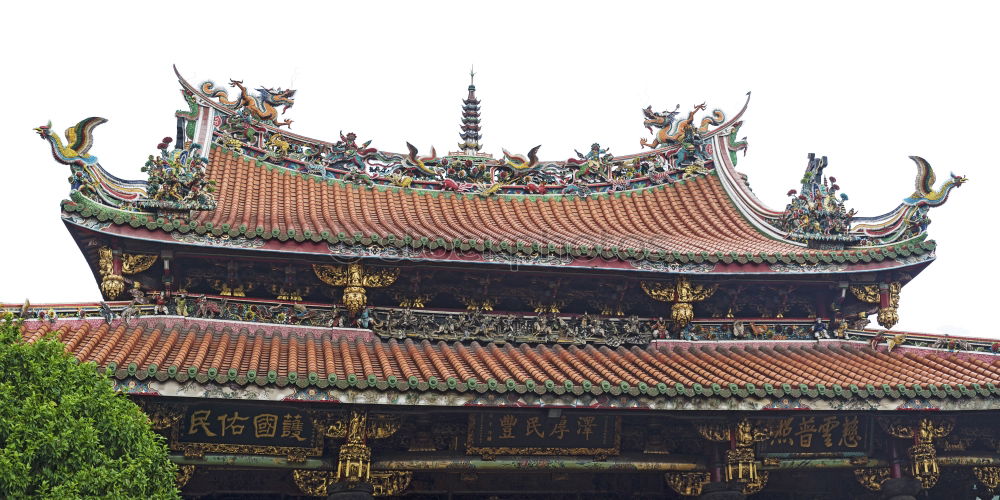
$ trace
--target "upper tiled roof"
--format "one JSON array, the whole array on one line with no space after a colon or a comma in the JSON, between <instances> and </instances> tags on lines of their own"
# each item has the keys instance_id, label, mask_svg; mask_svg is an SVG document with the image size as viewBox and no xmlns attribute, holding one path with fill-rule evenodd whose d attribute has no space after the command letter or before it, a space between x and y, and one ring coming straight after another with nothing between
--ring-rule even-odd
<instances>
[{"instance_id":1,"label":"upper tiled roof","mask_svg":"<svg viewBox=\"0 0 1000 500\"><path fill-rule=\"evenodd\" d=\"M589 197L563 196L506 196L484 197L437 191L412 190L382 186L367 187L316 177L262 164L219 147L212 147L207 175L217 182L216 210L200 212L190 226L152 221L133 215L104 214L97 209L98 217L122 224L172 231L241 235L268 239L386 245L407 242L416 247L503 251L528 250L589 256L598 255L670 261L678 254L714 262L721 257L758 262L788 260L788 255L827 255L826 261L880 261L897 255L919 254L934 249L931 243L886 248L840 251L814 251L767 236L751 226L732 203L715 174L643 190ZM91 214L86 206L68 201L63 208Z\"/></svg>"},{"instance_id":2,"label":"upper tiled roof","mask_svg":"<svg viewBox=\"0 0 1000 500\"><path fill-rule=\"evenodd\" d=\"M148 378L243 384L352 387L357 389L503 392L515 391L630 394L751 397L785 393L797 397L842 396L883 397L977 397L1000 393L1000 356L982 353L959 353L901 346L891 353L875 351L863 343L846 341L803 342L657 342L646 347L624 348L429 342L377 340L364 330L281 327L173 317L149 317L127 326L117 320L108 325L99 320L26 321L23 336L32 341L52 331L77 358L110 369L117 378Z\"/></svg>"}]
</instances>

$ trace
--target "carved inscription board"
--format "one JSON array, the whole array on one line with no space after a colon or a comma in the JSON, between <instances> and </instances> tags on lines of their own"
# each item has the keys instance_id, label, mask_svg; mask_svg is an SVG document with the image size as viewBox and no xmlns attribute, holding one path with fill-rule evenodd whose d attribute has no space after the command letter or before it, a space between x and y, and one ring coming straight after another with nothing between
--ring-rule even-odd
<instances>
[{"instance_id":1,"label":"carved inscription board","mask_svg":"<svg viewBox=\"0 0 1000 500\"><path fill-rule=\"evenodd\" d=\"M780 456L811 455L858 455L867 454L871 447L871 438L872 418L856 415L810 415L808 416L790 416L776 419L769 422L773 430L771 438L758 443L758 452L763 455Z\"/></svg>"},{"instance_id":2,"label":"carved inscription board","mask_svg":"<svg viewBox=\"0 0 1000 500\"><path fill-rule=\"evenodd\" d=\"M293 452L297 454L314 455L321 453L322 436L309 413L298 409L269 406L200 403L187 406L182 417L172 431L172 445L176 448L197 448L203 451L220 452L252 452L270 454L284 454Z\"/></svg>"},{"instance_id":3,"label":"carved inscription board","mask_svg":"<svg viewBox=\"0 0 1000 500\"><path fill-rule=\"evenodd\" d=\"M536 455L548 454L561 455L618 455L620 448L620 417L582 413L563 412L556 416L551 416L546 412L490 412L470 415L467 445L467 454L494 455L515 455L519 454Z\"/></svg>"}]
</instances>

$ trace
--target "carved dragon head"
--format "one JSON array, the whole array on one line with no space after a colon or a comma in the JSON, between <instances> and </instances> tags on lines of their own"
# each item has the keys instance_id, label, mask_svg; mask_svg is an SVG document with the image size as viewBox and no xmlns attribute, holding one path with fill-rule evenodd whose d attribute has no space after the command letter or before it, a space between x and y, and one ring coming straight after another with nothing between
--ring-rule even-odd
<instances>
[{"instance_id":1,"label":"carved dragon head","mask_svg":"<svg viewBox=\"0 0 1000 500\"><path fill-rule=\"evenodd\" d=\"M678 112L679 104L678 104L673 111L656 112L652 110L652 106L647 106L647 108L643 109L643 113L646 119L642 122L650 133L653 133L653 127L662 129L671 126Z\"/></svg>"},{"instance_id":2,"label":"carved dragon head","mask_svg":"<svg viewBox=\"0 0 1000 500\"><path fill-rule=\"evenodd\" d=\"M264 101L274 106L283 106L282 114L283 114L294 105L294 96L297 91L292 89L284 90L280 89L282 88L274 89L257 88L257 89Z\"/></svg>"}]
</instances>

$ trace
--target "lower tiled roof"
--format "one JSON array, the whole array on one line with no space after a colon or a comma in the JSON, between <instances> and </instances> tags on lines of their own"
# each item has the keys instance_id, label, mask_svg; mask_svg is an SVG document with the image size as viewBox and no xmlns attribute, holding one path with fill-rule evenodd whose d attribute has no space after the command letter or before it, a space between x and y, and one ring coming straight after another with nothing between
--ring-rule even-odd
<instances>
[{"instance_id":1,"label":"lower tiled roof","mask_svg":"<svg viewBox=\"0 0 1000 500\"><path fill-rule=\"evenodd\" d=\"M983 353L958 353L922 348L900 347L888 354L884 345L876 352L863 342L839 341L700 342L660 341L645 347L607 347L554 345L454 343L405 340L379 340L365 330L277 326L172 317L146 317L125 326L119 319L107 324L100 320L25 321L22 334L31 342L53 332L79 360L93 362L119 379L132 378L265 385L338 386L392 390L486 391L625 392L650 395L759 396L784 393L804 397L858 395L866 397L923 395L970 397L1000 394L1000 356Z\"/></svg>"}]
</instances>

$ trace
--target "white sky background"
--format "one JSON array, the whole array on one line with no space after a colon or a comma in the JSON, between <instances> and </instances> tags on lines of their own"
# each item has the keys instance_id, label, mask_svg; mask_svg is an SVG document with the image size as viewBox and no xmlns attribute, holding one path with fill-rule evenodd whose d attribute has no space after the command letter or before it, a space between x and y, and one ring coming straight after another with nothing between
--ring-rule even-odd
<instances>
[{"instance_id":1,"label":"white sky background","mask_svg":"<svg viewBox=\"0 0 1000 500\"><path fill-rule=\"evenodd\" d=\"M98 9L95 2L18 2L5 6L6 28L0 32L6 116L0 123L3 159L0 169L1 244L0 302L95 301L100 294L89 268L59 218L59 202L68 195L68 167L56 163L32 128L50 121L58 132L91 115L111 120L97 129L93 153L107 170L124 178L144 178L139 169L162 137L175 135L174 111L185 107L170 65L176 63L189 82L243 80L247 85L297 88L296 105L284 116L294 120L292 132L328 140L351 130L380 149L401 152L408 140L425 152L434 144L439 153L455 149L470 63L476 65L485 150L499 157L501 146L519 154L540 143L542 159L561 160L597 141L616 154L636 153L644 136L641 109L651 104L657 110L702 103L735 114L749 89L754 92L741 134L749 136L749 153L738 162L758 196L774 209L784 207L788 189L797 188L809 151L830 157L829 169L862 216L883 214L912 192L916 169L907 155L923 155L935 168L940 184L951 170L970 178L943 207L931 210L930 236L938 242L938 260L903 290L898 329L992 337L998 284L997 133L993 120L1000 115L997 78L1000 9L993 2L855 3L662 2L345 3L247 2L231 3L133 2Z\"/></svg>"}]
</instances>

